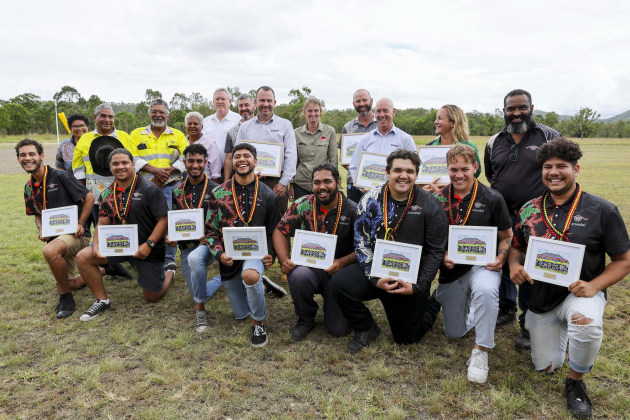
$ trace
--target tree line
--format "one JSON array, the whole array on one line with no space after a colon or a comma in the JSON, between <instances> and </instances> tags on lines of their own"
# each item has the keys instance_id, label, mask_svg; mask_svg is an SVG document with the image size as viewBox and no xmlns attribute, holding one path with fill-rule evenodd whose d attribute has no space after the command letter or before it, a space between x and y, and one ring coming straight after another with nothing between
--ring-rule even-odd
<instances>
[{"instance_id":1,"label":"tree line","mask_svg":"<svg viewBox=\"0 0 630 420\"><path fill-rule=\"evenodd\" d=\"M64 86L53 95L53 100L44 100L33 93L24 93L8 100L0 100L0 135L42 134L55 132L55 100L59 112L64 112L66 116L76 113L86 114L91 121L94 108L104 101L97 95L92 95L86 99L72 86ZM623 138L630 137L630 121L621 121L606 123L597 120L601 115L591 108L582 108L572 117L561 121L557 113L551 112L541 115L535 115L534 119L538 122L551 127L570 137L602 137ZM156 90L146 89L144 99L137 103L115 102L111 104L116 114L116 127L126 132L149 124L148 106L154 98L162 98L162 93ZM198 92L193 92L189 94L178 92L170 99L170 126L185 131L184 116L191 111L196 111L206 116L214 112L211 99ZM438 109L411 108L397 110L394 122L397 127L412 135L430 135L434 133L434 121ZM490 136L502 129L504 125L503 115L501 109L497 109L492 113L473 111L467 113L470 131L472 136ZM303 125L305 120L301 111L306 100L312 91L307 86L289 91L289 103L277 105L274 111L277 115L289 119L295 128ZM339 110L326 110L322 117L322 122L331 125L339 133L346 122L357 116L353 108ZM226 87L235 98L242 93L238 87ZM255 96L255 89L248 92ZM235 100L232 109L236 111Z\"/></svg>"}]
</instances>

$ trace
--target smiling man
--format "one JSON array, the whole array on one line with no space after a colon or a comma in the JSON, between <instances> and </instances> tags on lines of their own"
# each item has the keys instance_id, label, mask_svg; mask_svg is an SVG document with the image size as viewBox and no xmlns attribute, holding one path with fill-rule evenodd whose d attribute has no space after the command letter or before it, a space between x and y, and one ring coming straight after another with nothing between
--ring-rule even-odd
<instances>
[{"instance_id":1,"label":"smiling man","mask_svg":"<svg viewBox=\"0 0 630 420\"><path fill-rule=\"evenodd\" d=\"M606 289L624 278L630 271L630 240L623 220L617 208L606 200L585 192L575 179L581 170L577 162L583 155L578 144L561 137L540 147L537 159L542 168L542 181L547 189L542 195L526 203L520 211L508 259L511 278L517 284L532 284L528 310L525 319L525 326L531 335L531 356L535 369L540 372L551 372L563 366L568 346L569 374L564 384L568 408L575 417L590 418L592 409L583 380L583 375L591 371L600 348L603 334L603 316L606 303ZM579 279L566 287L533 280L523 267L529 237L540 237L586 245ZM606 254L610 257L611 263L606 266Z\"/></svg>"},{"instance_id":2,"label":"smiling man","mask_svg":"<svg viewBox=\"0 0 630 420\"><path fill-rule=\"evenodd\" d=\"M221 169L224 165L226 156L225 150L226 138L227 132L239 122L241 116L230 109L232 102L232 95L226 88L217 88L213 95L213 105L215 113L206 117L203 121L203 135L215 141L219 150Z\"/></svg>"},{"instance_id":3,"label":"smiling man","mask_svg":"<svg viewBox=\"0 0 630 420\"><path fill-rule=\"evenodd\" d=\"M254 117L254 112L255 108L253 96L248 93L243 93L237 99L237 106L238 112L241 116L241 120L227 132L226 136L224 152L225 153L224 174L225 178L227 179L231 177L233 164L232 159L232 150L237 139L239 129L243 122L247 121Z\"/></svg>"},{"instance_id":4,"label":"smiling man","mask_svg":"<svg viewBox=\"0 0 630 420\"><path fill-rule=\"evenodd\" d=\"M352 264L336 273L333 277L330 286L334 296L351 328L355 330L354 338L348 343L347 350L351 353L359 352L380 334L380 328L363 302L378 298L383 304L395 343L408 344L419 341L426 331L423 321L424 312L431 285L443 258L448 232L448 224L442 207L435 197L415 184L418 174L420 159L416 153L408 150L396 150L388 156L386 169L388 182L369 191L361 200L358 206L354 241L358 263ZM416 284L390 278L378 278L370 275L376 238L423 246Z\"/></svg>"}]
</instances>

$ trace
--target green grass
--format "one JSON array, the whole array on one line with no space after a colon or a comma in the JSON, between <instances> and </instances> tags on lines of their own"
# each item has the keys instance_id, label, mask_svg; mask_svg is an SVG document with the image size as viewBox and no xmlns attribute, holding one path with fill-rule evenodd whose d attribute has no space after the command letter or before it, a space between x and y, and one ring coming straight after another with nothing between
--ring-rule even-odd
<instances>
[{"instance_id":1,"label":"green grass","mask_svg":"<svg viewBox=\"0 0 630 420\"><path fill-rule=\"evenodd\" d=\"M451 342L443 336L441 319L420 343L408 346L394 345L380 303L368 303L385 332L361 354L350 356L344 352L348 338L335 339L326 334L321 312L315 329L303 343L292 343L288 331L295 321L291 299L268 300L269 345L257 350L249 346L250 322L235 320L223 289L206 305L212 326L203 334L194 333L192 301L180 272L167 296L156 304L145 303L135 281L105 282L113 306L105 315L85 324L77 318L94 300L88 288L76 292L77 314L66 320L56 320L53 312L57 300L52 277L41 254L42 243L37 240L33 219L24 215L22 189L27 175L0 175L0 188L4 198L0 203L0 223L6 230L0 237L0 373L0 418L129 418L154 419L205 418L525 418L569 419L563 395L566 366L551 376L534 373L528 353L514 349L518 326L512 325L496 330L496 346L490 354L490 376L486 386L467 383L465 364L475 339L473 334ZM597 417L626 418L630 410L630 328L630 288L627 279L610 289L604 327L604 341L593 372L587 376L587 383ZM615 202L626 221L630 221L630 199L624 175L630 174L630 142L593 144L584 145L584 155L578 179L587 190ZM280 276L276 265L270 270L273 279ZM216 267L210 267L209 275L216 274Z\"/></svg>"}]
</instances>

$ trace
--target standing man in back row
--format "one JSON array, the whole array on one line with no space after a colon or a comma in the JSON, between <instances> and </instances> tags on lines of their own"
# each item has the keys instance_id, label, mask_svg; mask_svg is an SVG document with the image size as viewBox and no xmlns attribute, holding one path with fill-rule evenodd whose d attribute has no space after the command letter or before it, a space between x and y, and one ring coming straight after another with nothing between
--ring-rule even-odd
<instances>
[{"instance_id":1,"label":"standing man in back row","mask_svg":"<svg viewBox=\"0 0 630 420\"><path fill-rule=\"evenodd\" d=\"M505 96L503 109L505 122L504 129L490 138L486 146L484 160L485 174L492 188L501 193L507 205L515 226L517 213L527 201L539 196L546 190L540 176L541 166L536 159L536 155L541 146L560 135L557 131L543 125L535 123L533 119L533 106L530 93L520 89L514 89ZM506 264L503 271L499 293L499 312L497 320L497 327L515 320L517 291L514 283L510 280L509 271ZM522 313L519 317L521 331L515 345L526 349L530 348L529 334L524 325L528 304L529 284L521 284L519 288L519 303Z\"/></svg>"},{"instance_id":2,"label":"standing man in back row","mask_svg":"<svg viewBox=\"0 0 630 420\"><path fill-rule=\"evenodd\" d=\"M241 120L241 116L230 109L232 102L232 95L226 88L217 88L213 95L213 105L215 113L204 118L203 123L203 135L215 141L217 145L219 152L221 167L223 169L226 157L225 148L227 132Z\"/></svg>"}]
</instances>

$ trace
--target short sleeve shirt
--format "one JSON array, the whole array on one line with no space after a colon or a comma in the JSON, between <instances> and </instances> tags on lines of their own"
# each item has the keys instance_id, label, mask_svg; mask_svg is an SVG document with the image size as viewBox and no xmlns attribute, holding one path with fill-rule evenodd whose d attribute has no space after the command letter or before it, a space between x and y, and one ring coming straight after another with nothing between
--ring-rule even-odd
<instances>
[{"instance_id":1,"label":"short sleeve shirt","mask_svg":"<svg viewBox=\"0 0 630 420\"><path fill-rule=\"evenodd\" d=\"M203 219L205 222L208 212L210 199L212 190L219 185L207 178L206 174L207 184L204 192L205 180L196 185L183 181L178 184L173 190L172 197L172 206L173 210L181 210L199 208L203 208ZM191 242L193 241L182 241L182 243Z\"/></svg>"}]
</instances>

